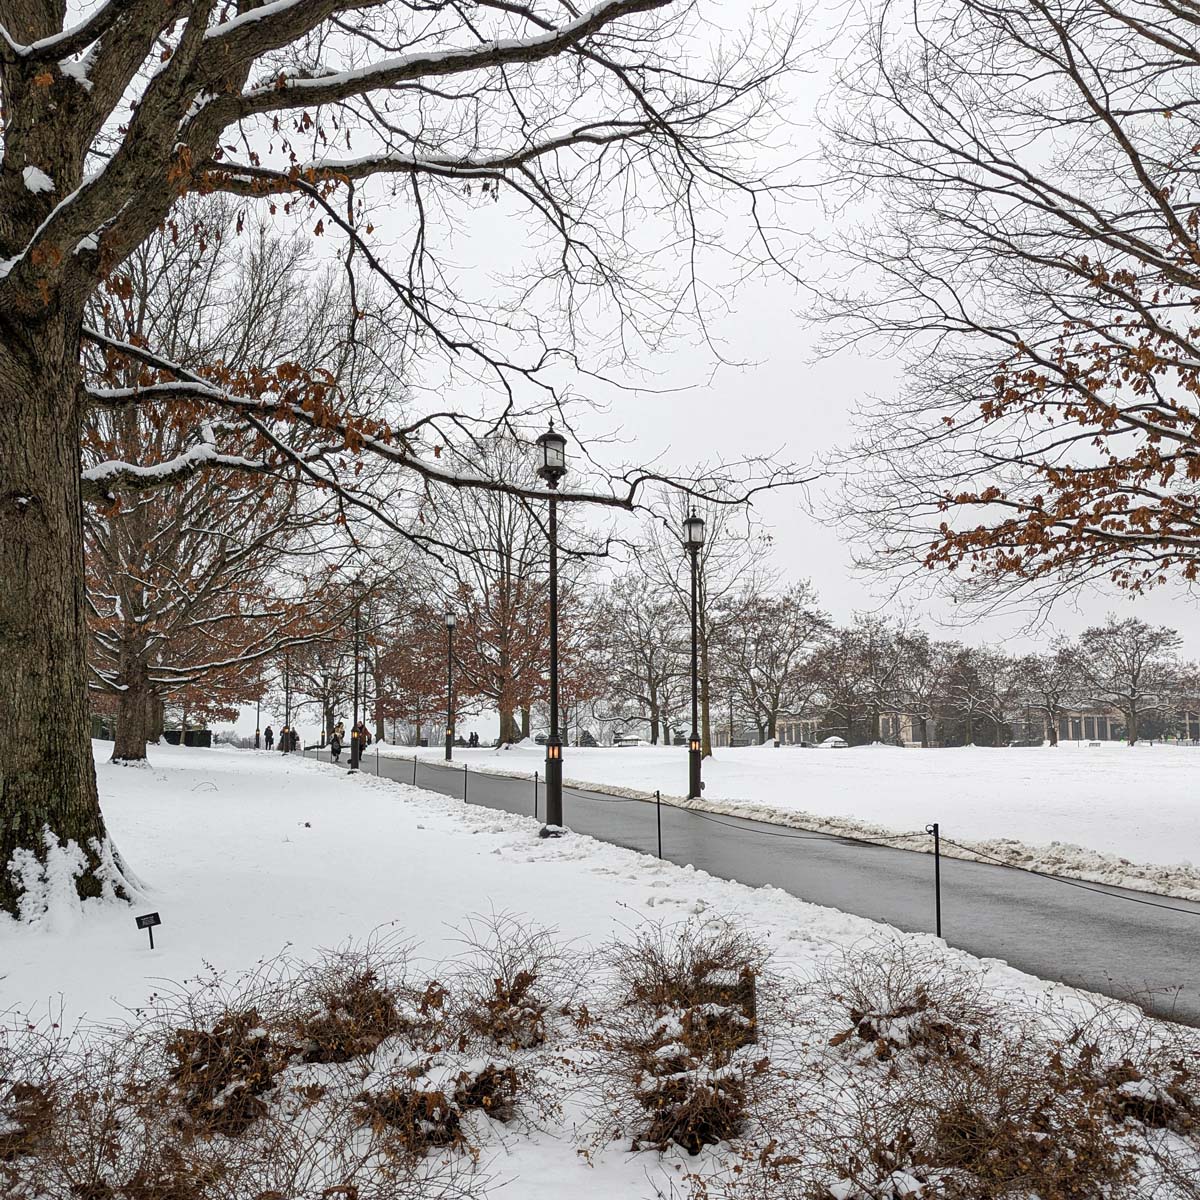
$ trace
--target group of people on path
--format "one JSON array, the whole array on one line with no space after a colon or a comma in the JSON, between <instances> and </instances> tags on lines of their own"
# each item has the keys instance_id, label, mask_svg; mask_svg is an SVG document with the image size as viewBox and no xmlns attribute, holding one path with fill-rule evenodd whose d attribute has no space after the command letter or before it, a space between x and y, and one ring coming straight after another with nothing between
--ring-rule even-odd
<instances>
[{"instance_id":1,"label":"group of people on path","mask_svg":"<svg viewBox=\"0 0 1200 1200\"><path fill-rule=\"evenodd\" d=\"M344 721L338 721L331 732L329 742L332 761L336 762L340 761L340 753L347 747ZM284 725L279 733L279 749L284 753L300 749L300 739L298 731L293 727ZM351 733L358 731L360 753L366 749L373 739L364 722L360 720L357 726L352 727ZM273 728L268 724L263 732L264 746L268 751L274 749L276 740ZM467 748L478 748L480 744L479 735L475 732L470 732L466 742Z\"/></svg>"},{"instance_id":2,"label":"group of people on path","mask_svg":"<svg viewBox=\"0 0 1200 1200\"><path fill-rule=\"evenodd\" d=\"M281 729L279 737L279 748L281 752L296 751L300 746L300 740L298 731L285 725ZM275 748L275 736L272 726L268 724L263 733L265 749L269 751Z\"/></svg>"},{"instance_id":3,"label":"group of people on path","mask_svg":"<svg viewBox=\"0 0 1200 1200\"><path fill-rule=\"evenodd\" d=\"M330 738L330 744L331 758L333 762L339 762L341 753L346 743L346 735L344 723L340 721L334 726ZM357 725L352 727L351 734L352 738L357 732L360 755L372 741L371 735L363 721L359 721Z\"/></svg>"}]
</instances>

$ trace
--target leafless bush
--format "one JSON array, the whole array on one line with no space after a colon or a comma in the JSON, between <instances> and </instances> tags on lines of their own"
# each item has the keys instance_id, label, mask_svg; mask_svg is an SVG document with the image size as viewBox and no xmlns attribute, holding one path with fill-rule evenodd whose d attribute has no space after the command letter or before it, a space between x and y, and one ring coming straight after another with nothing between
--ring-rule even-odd
<instances>
[{"instance_id":1,"label":"leafless bush","mask_svg":"<svg viewBox=\"0 0 1200 1200\"><path fill-rule=\"evenodd\" d=\"M616 1004L596 1032L595 1080L602 1099L603 1138L630 1136L634 1148L680 1146L691 1154L739 1135L771 1070L768 1056L759 1045L759 996L768 956L763 944L749 932L727 921L645 926L630 941L612 943L603 957L611 972Z\"/></svg>"},{"instance_id":2,"label":"leafless bush","mask_svg":"<svg viewBox=\"0 0 1200 1200\"><path fill-rule=\"evenodd\" d=\"M822 1015L832 1020L831 1046L845 1046L858 1058L890 1059L899 1052L921 1061L934 1057L957 1057L980 1049L981 1032L995 1019L996 1007L987 997L981 972L952 963L936 950L917 947L904 940L873 939L829 959L811 985Z\"/></svg>"},{"instance_id":3,"label":"leafless bush","mask_svg":"<svg viewBox=\"0 0 1200 1200\"><path fill-rule=\"evenodd\" d=\"M3 1164L37 1153L49 1130L61 1074L62 1040L53 1030L15 1016L0 1025L0 1180L3 1176Z\"/></svg>"},{"instance_id":4,"label":"leafless bush","mask_svg":"<svg viewBox=\"0 0 1200 1200\"><path fill-rule=\"evenodd\" d=\"M456 1009L462 1015L463 1045L475 1039L507 1051L527 1050L545 1043L551 1019L571 1017L582 988L582 967L577 957L556 941L555 932L508 913L472 918L460 932L463 946L451 973L450 988Z\"/></svg>"},{"instance_id":5,"label":"leafless bush","mask_svg":"<svg viewBox=\"0 0 1200 1200\"><path fill-rule=\"evenodd\" d=\"M287 1022L306 1063L345 1063L376 1050L384 1040L398 1035L416 1041L437 1022L441 1001L436 985L425 984L418 992L408 980L409 945L390 936L373 936L362 946L350 945L325 955L320 961L304 969L293 1005L295 1015Z\"/></svg>"},{"instance_id":6,"label":"leafless bush","mask_svg":"<svg viewBox=\"0 0 1200 1200\"><path fill-rule=\"evenodd\" d=\"M1177 1134L1195 1137L1200 1131L1200 1035L1196 1031L1154 1019L1137 1010L1114 1003L1100 1003L1082 1017L1058 1016L1059 1041L1051 1064L1056 1077L1090 1099L1100 1099L1117 1125L1135 1123L1148 1128L1168 1129Z\"/></svg>"}]
</instances>

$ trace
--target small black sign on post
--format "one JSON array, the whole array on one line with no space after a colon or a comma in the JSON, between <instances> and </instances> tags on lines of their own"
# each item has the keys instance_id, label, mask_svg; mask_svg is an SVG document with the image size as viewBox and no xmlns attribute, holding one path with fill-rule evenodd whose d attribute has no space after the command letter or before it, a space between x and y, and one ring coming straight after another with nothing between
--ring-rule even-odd
<instances>
[{"instance_id":1,"label":"small black sign on post","mask_svg":"<svg viewBox=\"0 0 1200 1200\"><path fill-rule=\"evenodd\" d=\"M156 912L147 914L136 917L136 924L138 929L144 929L148 931L150 949L154 950L154 941L153 928L161 924L161 920L160 915Z\"/></svg>"}]
</instances>

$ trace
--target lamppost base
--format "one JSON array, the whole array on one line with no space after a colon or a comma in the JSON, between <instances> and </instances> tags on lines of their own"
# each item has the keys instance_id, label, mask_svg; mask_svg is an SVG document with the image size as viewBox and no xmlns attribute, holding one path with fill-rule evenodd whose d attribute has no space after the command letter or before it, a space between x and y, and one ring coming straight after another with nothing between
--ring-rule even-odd
<instances>
[{"instance_id":1,"label":"lamppost base","mask_svg":"<svg viewBox=\"0 0 1200 1200\"><path fill-rule=\"evenodd\" d=\"M547 745L547 754L545 765L546 828L561 828L563 816L562 799L562 747L558 739L552 739Z\"/></svg>"},{"instance_id":2,"label":"lamppost base","mask_svg":"<svg viewBox=\"0 0 1200 1200\"><path fill-rule=\"evenodd\" d=\"M564 836L568 831L564 826L546 824L541 827L537 836L542 839L551 838L559 838Z\"/></svg>"},{"instance_id":3,"label":"lamppost base","mask_svg":"<svg viewBox=\"0 0 1200 1200\"><path fill-rule=\"evenodd\" d=\"M689 750L689 784L688 799L701 799L703 785L701 777L702 751L698 748Z\"/></svg>"}]
</instances>

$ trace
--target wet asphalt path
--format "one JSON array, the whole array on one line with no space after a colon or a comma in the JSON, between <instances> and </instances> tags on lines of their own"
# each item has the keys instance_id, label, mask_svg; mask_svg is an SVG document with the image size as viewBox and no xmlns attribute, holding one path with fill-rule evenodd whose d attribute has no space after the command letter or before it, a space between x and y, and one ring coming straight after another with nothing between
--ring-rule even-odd
<instances>
[{"instance_id":1,"label":"wet asphalt path","mask_svg":"<svg viewBox=\"0 0 1200 1200\"><path fill-rule=\"evenodd\" d=\"M943 935L948 943L981 957L1000 959L1030 974L1136 1002L1152 1013L1200 1027L1200 904L1092 884L1080 887L1013 868L942 857ZM891 924L906 931L934 931L933 855L663 805L661 810L662 853L666 859L752 886L774 885L802 899ZM648 854L657 854L656 804L564 787L564 821L571 829ZM414 780L419 787L463 799L477 805L534 816L534 780L505 777L419 759ZM374 756L368 748L362 762L363 772L413 784L414 760ZM538 817L544 817L544 784L538 791Z\"/></svg>"}]
</instances>

